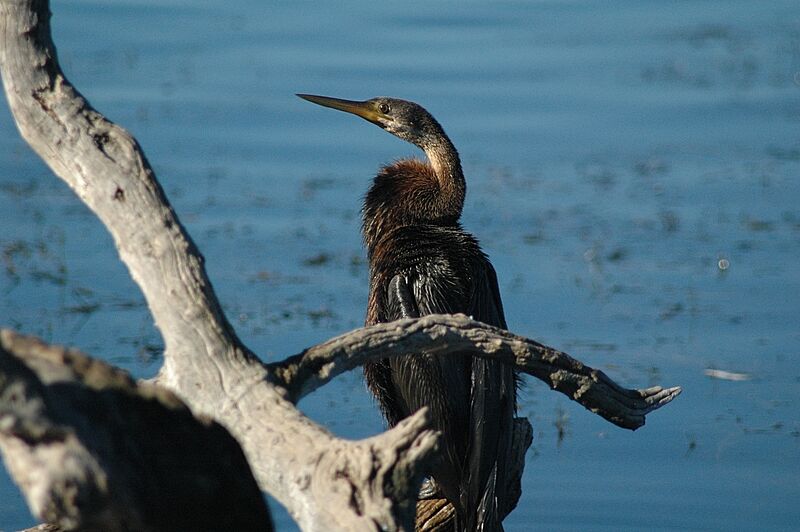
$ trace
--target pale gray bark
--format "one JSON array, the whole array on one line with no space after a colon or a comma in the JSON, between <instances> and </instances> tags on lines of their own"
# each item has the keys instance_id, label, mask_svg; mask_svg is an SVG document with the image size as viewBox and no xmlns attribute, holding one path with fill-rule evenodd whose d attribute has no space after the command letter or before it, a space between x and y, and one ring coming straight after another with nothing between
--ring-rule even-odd
<instances>
[{"instance_id":1,"label":"pale gray bark","mask_svg":"<svg viewBox=\"0 0 800 532\"><path fill-rule=\"evenodd\" d=\"M367 359L426 350L444 353L465 350L480 356L494 356L516 365L620 426L632 428L643 425L646 414L673 399L680 389L624 390L602 374L559 352L523 338L459 317L434 316L359 330L316 347L281 364L265 366L243 346L223 314L203 265L203 258L177 218L136 141L126 131L98 114L61 73L50 34L48 3L44 0L1 0L0 5L0 65L7 99L22 135L49 166L84 201L110 231L121 258L144 295L166 345L164 364L156 381L176 393L195 413L210 416L226 427L242 446L259 486L280 501L305 530L391 530L411 525L414 509L413 497L426 461L436 444L436 434L426 429L426 414L423 410L386 433L356 442L341 440L305 417L293 404L303 395Z\"/></svg>"},{"instance_id":2,"label":"pale gray bark","mask_svg":"<svg viewBox=\"0 0 800 532\"><path fill-rule=\"evenodd\" d=\"M319 344L283 361L268 366L280 385L288 390L290 399L296 401L341 373L362 365L365 360L416 353L422 351L433 353L468 353L474 356L497 359L512 365L546 383L554 389L618 426L634 430L645 425L645 415L671 402L681 391L680 387L663 388L659 386L642 389L626 389L617 384L601 371L590 367L560 351L504 330L472 320L463 315L430 315L417 319L406 319L354 331Z\"/></svg>"}]
</instances>

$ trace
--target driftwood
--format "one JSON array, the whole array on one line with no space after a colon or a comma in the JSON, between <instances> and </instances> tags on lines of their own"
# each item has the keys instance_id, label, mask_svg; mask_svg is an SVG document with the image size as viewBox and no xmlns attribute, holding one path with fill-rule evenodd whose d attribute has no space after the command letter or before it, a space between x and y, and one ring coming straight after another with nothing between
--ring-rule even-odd
<instances>
[{"instance_id":1,"label":"driftwood","mask_svg":"<svg viewBox=\"0 0 800 532\"><path fill-rule=\"evenodd\" d=\"M435 451L437 434L426 428L426 411L420 411L396 427L374 437L358 441L342 441L296 410L294 402L339 374L360 365L365 359L414 353L421 349L442 354L463 351L512 363L621 427L634 429L644 424L646 414L673 400L680 388L633 390L621 388L603 374L554 349L460 316L430 316L360 329L311 348L278 364L264 364L240 342L222 311L205 271L203 258L175 214L138 144L126 131L96 112L62 74L50 33L50 14L47 0L1 0L0 5L0 69L8 102L22 136L52 169L100 219L112 235L122 261L142 291L165 342L164 362L155 382L177 394L197 416L209 416L226 428L241 445L259 488L275 496L304 530L404 530L413 527L417 492L429 456ZM7 446L25 447L28 442L8 431L0 430L6 464L29 501L38 500L25 480L27 467ZM109 471L124 471L125 454L103 456ZM25 412L5 413L0 428L23 421ZM69 430L102 431L110 428L89 417L91 424ZM52 521L54 516L31 503L35 516ZM521 423L519 442L525 442L526 421ZM79 410L69 415L76 419L88 419Z\"/></svg>"}]
</instances>

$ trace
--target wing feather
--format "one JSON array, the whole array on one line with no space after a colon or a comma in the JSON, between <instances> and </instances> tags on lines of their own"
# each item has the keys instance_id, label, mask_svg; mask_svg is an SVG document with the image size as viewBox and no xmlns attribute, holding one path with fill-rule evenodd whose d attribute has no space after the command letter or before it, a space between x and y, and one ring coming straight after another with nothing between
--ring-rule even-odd
<instances>
[{"instance_id":1,"label":"wing feather","mask_svg":"<svg viewBox=\"0 0 800 532\"><path fill-rule=\"evenodd\" d=\"M502 519L498 509L498 498L503 498L506 461L510 452L515 395L515 379L513 369L496 361L457 355L435 356L422 354L390 361L393 383L403 400L409 414L425 404L431 408L436 429L455 434L446 441L445 463L438 465L434 474L440 486L450 500L457 500L463 511L467 530L477 529L478 523L483 523L487 530L498 530ZM471 284L460 298L456 295L459 291L452 279L442 280L439 272L424 271L411 275L395 275L387 287L388 320L437 313L463 312L484 323L505 328L506 324L495 271L490 263L482 255L471 267Z\"/></svg>"}]
</instances>

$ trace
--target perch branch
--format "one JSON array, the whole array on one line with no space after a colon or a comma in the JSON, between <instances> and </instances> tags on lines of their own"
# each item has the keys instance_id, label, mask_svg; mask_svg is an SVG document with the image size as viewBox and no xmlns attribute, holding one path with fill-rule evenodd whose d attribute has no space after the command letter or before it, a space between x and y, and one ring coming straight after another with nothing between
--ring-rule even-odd
<instances>
[{"instance_id":1,"label":"perch branch","mask_svg":"<svg viewBox=\"0 0 800 532\"><path fill-rule=\"evenodd\" d=\"M634 430L645 424L645 416L673 400L681 391L680 387L662 388L658 386L640 390L623 388L599 370L590 367L562 352L521 336L470 319L462 315L430 315L422 318L401 320L360 329L334 338L278 363L270 364L270 371L288 391L291 399L296 401L341 373L363 364L366 360L392 356L399 356L422 351L439 354L462 353L488 358L493 358L512 365L544 382L596 414L621 427Z\"/></svg>"}]
</instances>

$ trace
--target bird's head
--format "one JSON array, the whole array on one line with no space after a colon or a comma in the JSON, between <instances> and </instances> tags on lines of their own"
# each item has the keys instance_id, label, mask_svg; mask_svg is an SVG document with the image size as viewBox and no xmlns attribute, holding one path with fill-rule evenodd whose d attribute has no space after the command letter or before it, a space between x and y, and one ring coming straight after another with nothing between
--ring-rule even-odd
<instances>
[{"instance_id":1,"label":"bird's head","mask_svg":"<svg viewBox=\"0 0 800 532\"><path fill-rule=\"evenodd\" d=\"M313 103L354 114L382 128L392 134L425 150L433 143L439 141L444 135L442 128L434 118L422 107L414 102L388 97L378 97L363 101L353 101L321 96L302 94L297 95L302 98Z\"/></svg>"}]
</instances>

